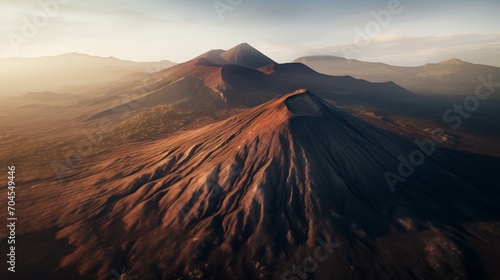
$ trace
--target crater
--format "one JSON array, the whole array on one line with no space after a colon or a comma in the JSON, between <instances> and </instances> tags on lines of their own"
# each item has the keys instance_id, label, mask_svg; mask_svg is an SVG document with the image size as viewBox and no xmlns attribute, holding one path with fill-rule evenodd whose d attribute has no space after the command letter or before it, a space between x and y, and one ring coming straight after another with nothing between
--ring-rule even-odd
<instances>
[{"instance_id":1,"label":"crater","mask_svg":"<svg viewBox=\"0 0 500 280\"><path fill-rule=\"evenodd\" d=\"M290 112L297 116L320 116L323 114L322 110L320 106L307 91L302 91L285 99L285 104Z\"/></svg>"}]
</instances>

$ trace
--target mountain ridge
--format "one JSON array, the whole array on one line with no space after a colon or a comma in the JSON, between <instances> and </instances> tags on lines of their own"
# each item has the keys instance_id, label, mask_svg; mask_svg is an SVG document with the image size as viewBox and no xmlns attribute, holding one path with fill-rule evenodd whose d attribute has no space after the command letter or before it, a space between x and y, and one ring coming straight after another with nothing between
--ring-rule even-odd
<instances>
[{"instance_id":1,"label":"mountain ridge","mask_svg":"<svg viewBox=\"0 0 500 280\"><path fill-rule=\"evenodd\" d=\"M174 95L178 97L177 101L188 104L192 98L194 92L205 92L206 96L201 98L209 104L213 104L212 108L235 108L255 106L276 97L282 93L292 91L298 88L310 88L323 98L328 97L332 100L335 95L367 95L398 96L411 95L412 93L392 82L378 83L373 83L347 76L335 77L322 74L301 63L278 64L248 44L244 43L227 50L211 50L190 60L154 74L145 82L151 90L156 91L165 88L170 88L169 85L189 76L190 79L200 81L196 83L202 88L196 89L190 87L189 91L177 88L185 94L164 90L164 95ZM93 115L90 119L113 115L119 109L113 108ZM139 100L147 99L150 93L143 93ZM134 110L141 109L136 106L128 106ZM166 97L158 100L176 100ZM166 105L160 102L156 105ZM137 104L142 101L133 101Z\"/></svg>"},{"instance_id":2,"label":"mountain ridge","mask_svg":"<svg viewBox=\"0 0 500 280\"><path fill-rule=\"evenodd\" d=\"M334 75L347 75L373 82L383 82L391 80L397 84L413 92L423 94L473 94L479 82L477 78L479 76L487 77L491 74L495 76L500 76L500 67L471 63L454 58L437 63L430 63L419 66L395 66L378 62L367 62L354 59L347 59L339 57L325 56L307 56L296 59L295 62L300 62L323 74Z\"/></svg>"},{"instance_id":3,"label":"mountain ridge","mask_svg":"<svg viewBox=\"0 0 500 280\"><path fill-rule=\"evenodd\" d=\"M27 92L54 91L67 92L79 87L87 87L92 85L105 84L115 82L119 79L133 75L137 73L147 73L159 71L174 66L175 63L165 60L157 62L137 62L119 59L111 57L102 57L83 54L69 53L55 56L48 56L32 58L0 58L0 83L2 86L0 93L5 95L18 96Z\"/></svg>"},{"instance_id":4,"label":"mountain ridge","mask_svg":"<svg viewBox=\"0 0 500 280\"><path fill-rule=\"evenodd\" d=\"M456 233L462 219L498 219L496 198L500 197L494 182L493 170L500 170L499 160L439 149L403 183L392 193L383 175L386 170L398 170L398 156L409 154L419 147L407 139L372 126L329 104L309 91L302 89L281 96L222 121L166 139L161 139L129 152L120 149L97 165L82 166L83 170L64 188L68 192L80 188L82 181L93 182L93 188L87 190L85 195L66 203L82 205L77 212L65 211L57 223L61 228L57 236L80 248L66 257L61 267L77 265L84 274L98 271L98 275L107 276L108 268L116 259L116 254L100 249L104 245L116 248L132 267L131 271L136 275L154 265L163 265L163 270L150 278L170 278L199 270L206 279L247 279L261 275L275 279L287 270L287 264L302 260L315 245L317 237L339 243L339 253L331 256L327 263L336 269L325 274L312 272L318 279L342 275L342 267L353 265L363 267L376 261L370 272L355 271L357 276L375 272L387 276L399 274L409 276L410 272L398 269L404 267L423 276L447 275L440 267L451 267L455 273L468 274L462 263L462 255L468 253L458 245L464 242ZM398 244L380 246L377 240L389 235L397 240L401 235L421 236L405 241L410 258L400 258ZM383 251L393 262L392 268L385 272L375 268L388 260L379 256ZM438 259L418 248L440 246ZM169 254L156 250L160 246L176 254ZM94 230L100 231L101 239L92 238ZM256 261L268 268L255 270ZM93 258L83 258L89 252L93 252ZM120 238L122 232L127 233L128 239ZM107 199L94 199L105 194ZM429 265L433 267L431 275L427 269ZM458 257L447 258L451 254Z\"/></svg>"}]
</instances>

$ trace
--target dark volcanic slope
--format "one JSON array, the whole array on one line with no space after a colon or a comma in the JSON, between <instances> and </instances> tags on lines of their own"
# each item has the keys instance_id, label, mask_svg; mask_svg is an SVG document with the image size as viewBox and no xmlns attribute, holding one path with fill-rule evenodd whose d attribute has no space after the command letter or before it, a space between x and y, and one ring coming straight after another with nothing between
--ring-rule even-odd
<instances>
[{"instance_id":1,"label":"dark volcanic slope","mask_svg":"<svg viewBox=\"0 0 500 280\"><path fill-rule=\"evenodd\" d=\"M242 43L228 50L220 50L222 49L212 50L194 59L204 58L214 65L222 65L229 64L238 65L254 69L258 69L267 65L277 63L253 47L246 43Z\"/></svg>"},{"instance_id":2,"label":"dark volcanic slope","mask_svg":"<svg viewBox=\"0 0 500 280\"><path fill-rule=\"evenodd\" d=\"M67 202L67 208L61 207L56 224L62 228L57 237L66 239L77 249L62 262L63 267L76 266L83 275L107 278L112 267L127 266L132 274L145 279L244 279L280 279L280 275L314 254L318 238L338 243L309 275L313 279L449 279L454 277L475 279L496 273L496 265L487 266L488 261L499 257L500 237L497 175L500 167L499 160L444 150L438 150L392 193L384 178L384 172L397 170L399 155L407 156L417 148L410 141L367 124L330 105L308 91L298 91L283 96L224 121L139 148L116 153L93 165L67 183L59 201Z\"/></svg>"},{"instance_id":3,"label":"dark volcanic slope","mask_svg":"<svg viewBox=\"0 0 500 280\"><path fill-rule=\"evenodd\" d=\"M394 97L406 98L412 95L409 91L391 82L373 83L347 76L341 76L337 77L321 74L300 63L278 64L248 44L244 43L226 51L220 50L212 50L191 60L152 75L147 81L143 81L139 84L140 92L134 92L138 98L127 104L131 111L162 105L200 109L206 113L211 114L218 110L230 108L251 107L264 103L278 96L284 92L289 92L299 88L308 88L315 92L319 97L331 100L339 96L355 96L352 100L362 100L366 103L370 103L372 98L383 100ZM122 103L116 107L105 111L98 112L89 118L95 119L115 114L121 111Z\"/></svg>"},{"instance_id":4,"label":"dark volcanic slope","mask_svg":"<svg viewBox=\"0 0 500 280\"><path fill-rule=\"evenodd\" d=\"M452 59L438 63L431 63L415 67L406 67L394 66L381 63L364 62L359 60L330 56L312 56L299 58L294 62L300 62L321 73L329 75L350 75L357 78L365 79L372 82L393 81L402 86L416 93L433 94L462 94L469 95L474 93L479 83L478 77L480 76L486 79L491 75L497 78L500 74L500 68L492 66L469 63L458 59Z\"/></svg>"},{"instance_id":5,"label":"dark volcanic slope","mask_svg":"<svg viewBox=\"0 0 500 280\"><path fill-rule=\"evenodd\" d=\"M274 63L274 61L246 43L243 43L227 51L223 52L220 56L225 62L227 64L235 64L255 69Z\"/></svg>"}]
</instances>

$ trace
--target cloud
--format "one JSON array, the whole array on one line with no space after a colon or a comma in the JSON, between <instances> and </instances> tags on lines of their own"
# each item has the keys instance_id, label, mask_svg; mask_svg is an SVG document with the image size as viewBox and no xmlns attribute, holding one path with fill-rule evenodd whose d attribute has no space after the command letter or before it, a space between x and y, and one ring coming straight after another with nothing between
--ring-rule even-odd
<instances>
[{"instance_id":1,"label":"cloud","mask_svg":"<svg viewBox=\"0 0 500 280\"><path fill-rule=\"evenodd\" d=\"M59 13L27 44L23 45L19 53L14 54L5 34L20 32L23 24L22 16L30 17L40 9L38 0L2 0L0 4L1 35L0 56L33 56L54 55L70 52L78 52L104 56L111 56L138 61L167 59L175 61L184 61L210 49L219 48L229 48L241 42L248 42L279 62L289 62L300 56L318 54L344 56L339 47L342 42L352 43L356 28L363 29L366 23L373 20L370 12L385 9L389 0L366 1L316 0L311 1L283 0L270 1L260 0L244 0L220 20L211 0L147 0L143 1L121 0L100 1L96 0L72 1L62 7ZM400 0L404 5L404 11L393 18L391 22L371 44L352 57L372 61L376 60L396 64L415 65L448 58L452 56L473 62L499 65L497 30L492 31L500 22L497 12L500 2L485 0L472 3L463 0L434 2L429 0L415 1ZM490 34L494 35L475 35L471 33ZM230 0L219 0L226 3Z\"/></svg>"}]
</instances>

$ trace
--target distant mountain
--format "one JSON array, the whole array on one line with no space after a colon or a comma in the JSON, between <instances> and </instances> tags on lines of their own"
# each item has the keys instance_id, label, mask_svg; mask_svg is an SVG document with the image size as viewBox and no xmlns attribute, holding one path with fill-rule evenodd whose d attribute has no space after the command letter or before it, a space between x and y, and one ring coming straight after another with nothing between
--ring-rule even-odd
<instances>
[{"instance_id":1,"label":"distant mountain","mask_svg":"<svg viewBox=\"0 0 500 280\"><path fill-rule=\"evenodd\" d=\"M212 50L194 59L197 59L203 57L212 63L221 65L226 64L233 64L243 66L250 68L255 69L271 64L275 63L274 61L262 53L251 46L247 43L242 43L226 51L222 50Z\"/></svg>"},{"instance_id":2,"label":"distant mountain","mask_svg":"<svg viewBox=\"0 0 500 280\"><path fill-rule=\"evenodd\" d=\"M23 95L16 100L18 104L54 104L61 105L65 104L76 103L80 101L85 100L84 96L77 95L65 93L59 93L47 91L42 92L29 92Z\"/></svg>"},{"instance_id":3,"label":"distant mountain","mask_svg":"<svg viewBox=\"0 0 500 280\"><path fill-rule=\"evenodd\" d=\"M115 264L126 263L129 275L140 275L145 279L288 279L294 278L337 279L444 279L450 275L495 277L495 262L486 262L484 267L478 266L477 259L500 257L498 228L500 191L497 178L500 167L500 160L437 148L428 144L418 145L403 137L374 127L332 106L307 90L300 90L282 96L223 121L192 131L138 146L134 144L96 159L64 184L64 194L51 195L45 190L43 198L58 197L58 203L68 204L59 209L57 238L67 240L74 249L63 258L61 273L74 266L83 276L104 279ZM410 176L402 183L392 186L384 176L387 171L398 172L398 168ZM79 211L71 211L77 204ZM416 161L424 164L412 165Z\"/></svg>"},{"instance_id":4,"label":"distant mountain","mask_svg":"<svg viewBox=\"0 0 500 280\"><path fill-rule=\"evenodd\" d=\"M143 83L150 85L147 92L132 102L139 106L128 106L134 110L139 110L149 107L174 104L181 107L195 109L203 106L213 110L220 108L250 107L260 104L278 96L282 93L291 91L297 88L308 88L314 91L323 98L331 99L339 95L376 96L380 98L391 96L406 96L412 93L391 82L379 83L373 83L347 76L335 77L321 74L300 63L278 64L263 54L247 44L241 44L227 51L219 50L211 50L189 61L182 63L151 76L149 80ZM91 119L112 115L119 110L112 108L92 116Z\"/></svg>"},{"instance_id":5,"label":"distant mountain","mask_svg":"<svg viewBox=\"0 0 500 280\"><path fill-rule=\"evenodd\" d=\"M416 67L406 67L394 66L381 63L364 62L362 61L331 56L310 56L298 58L294 61L302 63L321 73L332 75L349 75L358 78L374 82L379 82L392 81L415 93L432 94L465 94L469 95L474 93L479 83L478 76L483 76L486 80L490 74L500 79L500 68L498 67L468 63L457 59L452 59L436 64L428 64Z\"/></svg>"},{"instance_id":6,"label":"distant mountain","mask_svg":"<svg viewBox=\"0 0 500 280\"><path fill-rule=\"evenodd\" d=\"M263 54L259 51L255 49L247 43L243 43L225 52L220 55L223 60L228 64L235 64L255 69L274 63L276 63L273 60Z\"/></svg>"},{"instance_id":7,"label":"distant mountain","mask_svg":"<svg viewBox=\"0 0 500 280\"><path fill-rule=\"evenodd\" d=\"M69 87L85 86L111 82L129 75L135 72L155 72L175 65L175 63L166 60L157 62L137 62L122 60L112 57L107 58L75 53L71 53L62 55L46 57L30 58L0 58L0 95L19 95L28 92L53 91L63 91Z\"/></svg>"}]
</instances>

